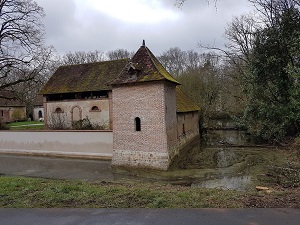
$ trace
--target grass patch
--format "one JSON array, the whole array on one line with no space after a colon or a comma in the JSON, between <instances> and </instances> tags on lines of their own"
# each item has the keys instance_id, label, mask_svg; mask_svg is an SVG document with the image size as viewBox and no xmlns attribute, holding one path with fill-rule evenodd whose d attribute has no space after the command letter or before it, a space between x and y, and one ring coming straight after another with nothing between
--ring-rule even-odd
<instances>
[{"instance_id":1,"label":"grass patch","mask_svg":"<svg viewBox=\"0 0 300 225\"><path fill-rule=\"evenodd\" d=\"M211 190L196 188L191 188L166 185L159 183L92 183L80 181L73 181L32 178L16 177L0 176L0 207L17 208L50 208L54 207L65 208L73 207L96 208L205 208L211 208L220 207L224 208L241 207L244 205L238 199L243 196L243 192L218 190L215 189Z\"/></svg>"},{"instance_id":2,"label":"grass patch","mask_svg":"<svg viewBox=\"0 0 300 225\"><path fill-rule=\"evenodd\" d=\"M34 121L26 121L22 122L15 122L7 124L10 130L43 130L44 128L44 122Z\"/></svg>"}]
</instances>

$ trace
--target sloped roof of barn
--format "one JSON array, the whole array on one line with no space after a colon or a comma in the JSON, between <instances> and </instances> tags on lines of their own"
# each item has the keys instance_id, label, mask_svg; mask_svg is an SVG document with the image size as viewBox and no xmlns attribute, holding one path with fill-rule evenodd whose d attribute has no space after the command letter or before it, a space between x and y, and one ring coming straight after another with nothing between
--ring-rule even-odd
<instances>
[{"instance_id":1,"label":"sloped roof of barn","mask_svg":"<svg viewBox=\"0 0 300 225\"><path fill-rule=\"evenodd\" d=\"M116 78L121 72L127 63L129 59L121 59L119 60L107 61L91 63L75 65L60 66L46 84L40 92L40 94L53 94L62 93L81 92L94 91L107 90L111 90L111 87L107 83L111 80Z\"/></svg>"},{"instance_id":2,"label":"sloped roof of barn","mask_svg":"<svg viewBox=\"0 0 300 225\"><path fill-rule=\"evenodd\" d=\"M0 92L0 107L25 107L25 103L24 103L19 99L17 97L16 93L15 93L11 91L7 91L5 90Z\"/></svg>"},{"instance_id":3,"label":"sloped roof of barn","mask_svg":"<svg viewBox=\"0 0 300 225\"><path fill-rule=\"evenodd\" d=\"M180 113L188 112L199 111L200 109L200 107L195 104L197 103L195 103L183 92L179 86L177 86L176 89L176 111Z\"/></svg>"}]
</instances>

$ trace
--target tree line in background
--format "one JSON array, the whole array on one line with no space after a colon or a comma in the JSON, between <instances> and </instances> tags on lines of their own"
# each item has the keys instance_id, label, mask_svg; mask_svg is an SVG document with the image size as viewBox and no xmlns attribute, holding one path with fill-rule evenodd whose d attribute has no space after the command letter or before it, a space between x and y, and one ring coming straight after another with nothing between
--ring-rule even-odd
<instances>
[{"instance_id":1,"label":"tree line in background","mask_svg":"<svg viewBox=\"0 0 300 225\"><path fill-rule=\"evenodd\" d=\"M177 47L171 48L157 56L159 60L172 75L182 84L182 88L201 108L201 117L204 121L208 118L219 116L229 116L234 117L239 125L248 131L252 138L258 141L277 143L288 137L294 137L300 133L300 89L299 85L300 71L300 0L247 0L255 6L255 12L247 14L234 18L225 31L225 36L228 41L224 48L220 49L210 46L199 45L202 53L192 50L184 51ZM125 58L131 58L134 53L123 49L119 49L105 53L100 51L86 52L82 51L70 52L62 56L58 55L53 47L44 45L44 29L40 21L44 15L43 10L32 0L1 0L0 5L0 90L15 90L18 97L28 104L28 108L32 108L33 100L42 86L60 65L78 64ZM178 4L186 1L177 1Z\"/></svg>"},{"instance_id":2,"label":"tree line in background","mask_svg":"<svg viewBox=\"0 0 300 225\"><path fill-rule=\"evenodd\" d=\"M254 5L256 14L248 14L234 19L227 29L226 34L229 41L227 47L225 56L233 62L239 72L236 78L239 83L245 96L245 108L242 116L239 120L240 125L247 129L255 140L277 143L288 137L293 137L299 134L300 128L300 88L299 84L300 68L300 0L247 0Z\"/></svg>"}]
</instances>

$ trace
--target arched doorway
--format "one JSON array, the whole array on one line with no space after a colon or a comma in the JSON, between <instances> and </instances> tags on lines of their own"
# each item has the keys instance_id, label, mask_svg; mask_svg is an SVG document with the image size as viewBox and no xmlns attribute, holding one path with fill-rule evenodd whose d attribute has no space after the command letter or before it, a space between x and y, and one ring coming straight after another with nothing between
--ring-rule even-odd
<instances>
[{"instance_id":1,"label":"arched doorway","mask_svg":"<svg viewBox=\"0 0 300 225\"><path fill-rule=\"evenodd\" d=\"M39 110L38 112L38 116L39 120L41 118L43 118L43 114L41 110Z\"/></svg>"},{"instance_id":2,"label":"arched doorway","mask_svg":"<svg viewBox=\"0 0 300 225\"><path fill-rule=\"evenodd\" d=\"M82 119L82 111L80 107L78 106L74 106L76 107L73 107L71 112L72 116L72 122L74 122L78 121Z\"/></svg>"}]
</instances>

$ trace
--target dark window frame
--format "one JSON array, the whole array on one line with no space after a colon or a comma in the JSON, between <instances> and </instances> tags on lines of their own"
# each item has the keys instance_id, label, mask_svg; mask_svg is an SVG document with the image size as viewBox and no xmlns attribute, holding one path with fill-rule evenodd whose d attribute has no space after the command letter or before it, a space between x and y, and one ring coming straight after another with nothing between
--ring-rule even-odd
<instances>
[{"instance_id":1,"label":"dark window frame","mask_svg":"<svg viewBox=\"0 0 300 225\"><path fill-rule=\"evenodd\" d=\"M43 114L42 110L39 110L38 113L38 118L43 118Z\"/></svg>"},{"instance_id":2,"label":"dark window frame","mask_svg":"<svg viewBox=\"0 0 300 225\"><path fill-rule=\"evenodd\" d=\"M101 111L99 107L97 106L92 106L90 110L90 112L100 112Z\"/></svg>"},{"instance_id":3,"label":"dark window frame","mask_svg":"<svg viewBox=\"0 0 300 225\"><path fill-rule=\"evenodd\" d=\"M63 109L61 107L57 107L54 112L55 113L63 113Z\"/></svg>"},{"instance_id":4,"label":"dark window frame","mask_svg":"<svg viewBox=\"0 0 300 225\"><path fill-rule=\"evenodd\" d=\"M138 117L136 117L135 120L135 131L141 131L141 119Z\"/></svg>"}]
</instances>

